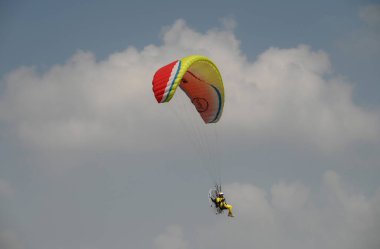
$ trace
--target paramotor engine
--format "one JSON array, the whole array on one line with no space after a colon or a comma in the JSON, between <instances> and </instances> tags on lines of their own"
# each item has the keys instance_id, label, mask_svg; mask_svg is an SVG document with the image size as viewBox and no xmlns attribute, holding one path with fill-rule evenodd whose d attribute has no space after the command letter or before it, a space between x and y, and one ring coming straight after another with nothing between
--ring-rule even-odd
<instances>
[{"instance_id":1,"label":"paramotor engine","mask_svg":"<svg viewBox=\"0 0 380 249\"><path fill-rule=\"evenodd\" d=\"M214 187L209 190L209 200L210 206L216 214L222 214L224 210L219 207L218 206L215 201L217 197L218 193L222 192L221 191L221 186L219 185L215 185Z\"/></svg>"}]
</instances>

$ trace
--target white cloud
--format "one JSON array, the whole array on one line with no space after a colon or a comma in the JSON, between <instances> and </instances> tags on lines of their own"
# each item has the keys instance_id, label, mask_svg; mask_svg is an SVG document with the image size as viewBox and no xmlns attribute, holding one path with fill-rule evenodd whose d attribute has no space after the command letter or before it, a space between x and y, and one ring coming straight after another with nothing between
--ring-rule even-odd
<instances>
[{"instance_id":1,"label":"white cloud","mask_svg":"<svg viewBox=\"0 0 380 249\"><path fill-rule=\"evenodd\" d=\"M374 249L380 247L380 240L378 236L380 225L380 188L371 199L359 193L350 192L337 174L332 171L327 171L323 178L324 188L320 193L311 193L309 188L300 183L289 183L283 182L274 185L269 193L253 185L236 183L224 186L229 202L234 205L235 212L235 218L222 217L218 223L210 227L204 227L199 231L200 243L207 248L280 248L284 249L291 248L307 248L346 249L363 248Z\"/></svg>"},{"instance_id":2,"label":"white cloud","mask_svg":"<svg viewBox=\"0 0 380 249\"><path fill-rule=\"evenodd\" d=\"M176 225L173 225L166 228L164 233L157 236L155 240L154 239L155 248L160 249L184 249L188 248L187 243L184 239L184 234L181 227Z\"/></svg>"},{"instance_id":3,"label":"white cloud","mask_svg":"<svg viewBox=\"0 0 380 249\"><path fill-rule=\"evenodd\" d=\"M155 70L173 60L194 53L204 54L213 59L220 68L225 82L226 94L225 112L222 120L224 129L230 129L224 134L233 134L237 137L272 139L309 144L328 149L343 147L361 141L379 141L379 114L360 108L352 100L352 89L344 79L332 75L330 62L326 53L322 51L315 51L304 45L289 49L271 48L264 52L253 62L249 61L240 50L239 42L233 33L232 25L219 29L212 29L205 33L200 33L188 27L182 19L165 29L162 35L162 46L150 45L140 51L130 46L124 51L112 54L104 61L97 61L92 53L79 51L63 65L56 65L41 74L32 68L20 68L10 73L4 80L6 86L0 99L0 121L3 125L0 133L8 139L20 141L30 147L46 149L63 148L121 148L130 152L156 150L163 146L160 141L180 141L180 136L166 136L171 129L177 129L175 124L169 120L173 117L166 107L155 103L151 90L151 81Z\"/></svg>"},{"instance_id":4,"label":"white cloud","mask_svg":"<svg viewBox=\"0 0 380 249\"><path fill-rule=\"evenodd\" d=\"M293 140L306 140L322 147L327 147L331 148L343 146L362 139L367 140L378 137L378 116L364 110L354 104L351 97L351 86L339 78L334 78L329 74L331 69L327 54L321 51L315 52L311 51L309 47L302 45L293 49L284 49L272 48L264 52L254 64L247 63L243 73L235 72L244 75L245 79L241 79L242 85L234 85L236 96L236 105L231 107L241 106L239 116L235 115L234 119L240 120L258 133L268 137L272 135L282 138ZM228 82L234 82L231 78Z\"/></svg>"}]
</instances>

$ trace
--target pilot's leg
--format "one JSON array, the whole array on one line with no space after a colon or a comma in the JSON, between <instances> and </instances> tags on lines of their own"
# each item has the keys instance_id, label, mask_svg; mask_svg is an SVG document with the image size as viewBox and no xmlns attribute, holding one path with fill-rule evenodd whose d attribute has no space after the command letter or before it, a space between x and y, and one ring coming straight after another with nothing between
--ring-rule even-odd
<instances>
[{"instance_id":1,"label":"pilot's leg","mask_svg":"<svg viewBox=\"0 0 380 249\"><path fill-rule=\"evenodd\" d=\"M232 214L232 209L233 209L232 205L226 204L224 205L227 210L228 208L228 216L233 217L235 216Z\"/></svg>"}]
</instances>

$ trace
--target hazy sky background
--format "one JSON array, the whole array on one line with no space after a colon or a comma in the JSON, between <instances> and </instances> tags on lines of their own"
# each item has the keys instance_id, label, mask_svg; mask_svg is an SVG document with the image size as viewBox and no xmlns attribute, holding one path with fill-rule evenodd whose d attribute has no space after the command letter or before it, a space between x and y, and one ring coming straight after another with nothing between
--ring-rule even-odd
<instances>
[{"instance_id":1,"label":"hazy sky background","mask_svg":"<svg viewBox=\"0 0 380 249\"><path fill-rule=\"evenodd\" d=\"M195 1L189 2L167 1L148 2L136 1L2 1L0 8L0 249L108 249L131 248L143 249L238 248L303 248L350 249L359 248L378 249L380 245L380 109L380 4L376 1ZM235 219L214 215L208 207L207 192L213 183L189 140L189 135L169 106L156 104L151 88L152 75L159 67L190 54L202 54L211 58L218 66L223 76L226 98L223 116L217 125L216 162L222 169L223 187L229 202L234 205Z\"/></svg>"}]
</instances>

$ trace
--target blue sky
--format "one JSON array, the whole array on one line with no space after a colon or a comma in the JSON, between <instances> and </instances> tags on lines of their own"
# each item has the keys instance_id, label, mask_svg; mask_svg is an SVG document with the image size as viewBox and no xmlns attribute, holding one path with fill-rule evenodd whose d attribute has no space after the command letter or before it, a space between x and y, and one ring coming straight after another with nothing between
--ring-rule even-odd
<instances>
[{"instance_id":1,"label":"blue sky","mask_svg":"<svg viewBox=\"0 0 380 249\"><path fill-rule=\"evenodd\" d=\"M63 248L67 249L136 248L328 248L379 248L380 242L376 233L380 228L380 111L379 107L380 5L375 1L211 1L162 1L149 3L137 1L0 1L0 177L0 248L12 249ZM207 192L212 182L207 173L207 164L199 158L189 142L194 134L183 129L179 119L164 105L157 105L151 91L151 81L155 71L167 63L193 53L205 54L217 64L222 74L226 90L226 101L223 116L217 126L218 141L210 140L216 156L213 160L222 170L224 189L236 213L235 219L213 215L208 207Z\"/></svg>"}]
</instances>

